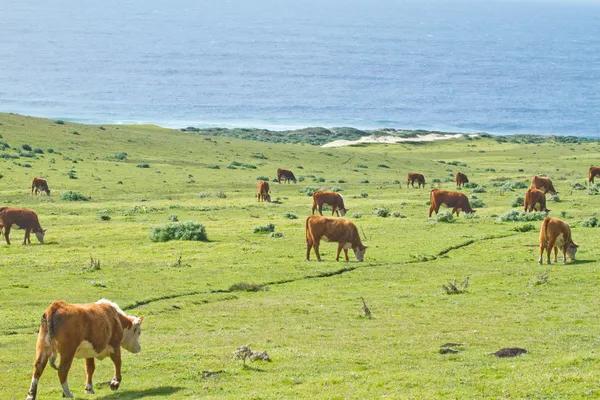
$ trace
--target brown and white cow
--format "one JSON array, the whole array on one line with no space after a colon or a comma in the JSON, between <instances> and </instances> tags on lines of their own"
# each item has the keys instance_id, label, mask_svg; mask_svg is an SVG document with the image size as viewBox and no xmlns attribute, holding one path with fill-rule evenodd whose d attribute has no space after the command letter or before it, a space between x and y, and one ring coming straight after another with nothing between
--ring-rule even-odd
<instances>
[{"instance_id":1,"label":"brown and white cow","mask_svg":"<svg viewBox=\"0 0 600 400\"><path fill-rule=\"evenodd\" d=\"M455 178L456 182L456 186L459 187L462 185L463 188L465 185L465 183L469 183L469 179L468 179L467 175L464 174L460 172L457 172Z\"/></svg>"},{"instance_id":2,"label":"brown and white cow","mask_svg":"<svg viewBox=\"0 0 600 400\"><path fill-rule=\"evenodd\" d=\"M257 184L257 197L259 202L263 201L271 202L271 198L269 192L270 188L269 187L269 183L261 180Z\"/></svg>"},{"instance_id":3,"label":"brown and white cow","mask_svg":"<svg viewBox=\"0 0 600 400\"><path fill-rule=\"evenodd\" d=\"M39 194L46 193L48 197L49 195L50 197L50 190L46 179L34 177L32 181L31 188L31 194L33 195L35 190L35 194Z\"/></svg>"},{"instance_id":4,"label":"brown and white cow","mask_svg":"<svg viewBox=\"0 0 600 400\"><path fill-rule=\"evenodd\" d=\"M563 254L563 263L567 263L566 259L567 255L571 260L576 260L576 253L579 246L573 242L569 225L563 221L556 218L546 217L541 226L540 235L540 249L539 264L542 264L544 248L547 253L547 264L551 264L550 259L550 253L553 248L554 250L554 262L557 263L557 249L560 248Z\"/></svg>"},{"instance_id":5,"label":"brown and white cow","mask_svg":"<svg viewBox=\"0 0 600 400\"><path fill-rule=\"evenodd\" d=\"M545 193L549 193L553 195L557 194L557 191L555 190L553 185L551 179L537 176L533 176L531 183L530 188L542 190Z\"/></svg>"},{"instance_id":6,"label":"brown and white cow","mask_svg":"<svg viewBox=\"0 0 600 400\"><path fill-rule=\"evenodd\" d=\"M292 182L297 183L297 181L294 175L290 170L282 169L278 168L277 171L277 178L279 183L281 183L281 179L283 178L285 182L289 183L289 181L294 181Z\"/></svg>"},{"instance_id":7,"label":"brown and white cow","mask_svg":"<svg viewBox=\"0 0 600 400\"><path fill-rule=\"evenodd\" d=\"M46 366L48 361L53 368L58 370L58 376L63 392L63 397L73 398L67 383L68 373L74 358L86 358L86 378L85 393L94 394L92 378L95 368L95 358L101 360L109 356L114 364L114 377L110 383L110 388L114 390L118 389L122 379L121 372L121 347L133 353L138 353L141 349L139 342L143 317L135 317L126 315L114 302L103 299L95 303L87 304L69 304L63 301L55 301L47 308L42 317L37 340L37 348L32 380L27 400L35 400L39 380ZM57 368L55 361L60 354L60 362Z\"/></svg>"},{"instance_id":8,"label":"brown and white cow","mask_svg":"<svg viewBox=\"0 0 600 400\"><path fill-rule=\"evenodd\" d=\"M472 213L477 212L471 208L468 198L464 193L442 190L435 188L431 190L430 197L430 204L429 217L431 217L433 210L437 214L441 205L443 204L448 207L452 208L452 214L456 213L457 218L459 215L459 209L466 213Z\"/></svg>"},{"instance_id":9,"label":"brown and white cow","mask_svg":"<svg viewBox=\"0 0 600 400\"><path fill-rule=\"evenodd\" d=\"M594 183L594 177L600 175L600 167L592 167L594 166L590 167L588 177L588 183Z\"/></svg>"},{"instance_id":10,"label":"brown and white cow","mask_svg":"<svg viewBox=\"0 0 600 400\"><path fill-rule=\"evenodd\" d=\"M414 189L414 182L416 181L418 184L418 188L422 187L421 186L425 187L425 178L423 174L417 173L411 172L413 173L408 173L407 186L407 190L409 186L409 183Z\"/></svg>"},{"instance_id":11,"label":"brown and white cow","mask_svg":"<svg viewBox=\"0 0 600 400\"><path fill-rule=\"evenodd\" d=\"M17 208L2 207L0 210L0 224L4 229L4 234L7 244L10 244L9 236L12 226L15 225L22 229L26 229L23 244L31 244L30 237L30 232L33 232L40 243L44 244L44 237L46 230L41 228L37 214L33 211L25 209Z\"/></svg>"},{"instance_id":12,"label":"brown and white cow","mask_svg":"<svg viewBox=\"0 0 600 400\"><path fill-rule=\"evenodd\" d=\"M345 207L343 197L339 193L327 191L315 191L312 196L313 200L312 211L312 215L314 215L316 208L322 217L322 209L324 204L330 205L332 208L332 217L336 212L338 216L345 216L348 210Z\"/></svg>"},{"instance_id":13,"label":"brown and white cow","mask_svg":"<svg viewBox=\"0 0 600 400\"><path fill-rule=\"evenodd\" d=\"M367 246L363 245L360 239L357 227L353 222L346 220L320 216L309 216L306 220L306 241L307 247L306 256L306 260L310 261L310 252L313 247L318 261L321 261L319 250L319 246L322 238L325 238L329 242L337 242L338 245L336 257L336 261L339 261L339 257L342 250L344 251L346 261L349 261L348 254L348 249L352 248L358 261L363 261Z\"/></svg>"},{"instance_id":14,"label":"brown and white cow","mask_svg":"<svg viewBox=\"0 0 600 400\"><path fill-rule=\"evenodd\" d=\"M539 204L539 211L551 212L546 207L546 200L545 193L542 191L537 189L533 189L529 188L526 193L524 200L524 212L532 211L536 210L537 205Z\"/></svg>"}]
</instances>

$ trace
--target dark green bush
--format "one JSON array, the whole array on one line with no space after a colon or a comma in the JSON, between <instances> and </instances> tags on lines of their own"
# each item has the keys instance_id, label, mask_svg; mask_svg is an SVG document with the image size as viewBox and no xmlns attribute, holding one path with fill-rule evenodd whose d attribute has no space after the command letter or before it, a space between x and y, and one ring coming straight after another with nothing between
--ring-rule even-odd
<instances>
[{"instance_id":1,"label":"dark green bush","mask_svg":"<svg viewBox=\"0 0 600 400\"><path fill-rule=\"evenodd\" d=\"M524 206L524 196L520 195L517 195L511 202L511 207L519 207Z\"/></svg>"},{"instance_id":2,"label":"dark green bush","mask_svg":"<svg viewBox=\"0 0 600 400\"><path fill-rule=\"evenodd\" d=\"M253 233L267 233L274 232L275 230L275 225L271 223L269 223L265 225L255 226L253 229Z\"/></svg>"},{"instance_id":3,"label":"dark green bush","mask_svg":"<svg viewBox=\"0 0 600 400\"><path fill-rule=\"evenodd\" d=\"M106 157L122 161L126 160L126 159L128 155L126 152L118 152L111 156Z\"/></svg>"},{"instance_id":4,"label":"dark green bush","mask_svg":"<svg viewBox=\"0 0 600 400\"><path fill-rule=\"evenodd\" d=\"M377 167L382 168L390 168L388 165L384 164L378 164Z\"/></svg>"},{"instance_id":5,"label":"dark green bush","mask_svg":"<svg viewBox=\"0 0 600 400\"><path fill-rule=\"evenodd\" d=\"M178 220L178 216L175 214L170 214L167 216L168 220L169 220L173 222L177 222Z\"/></svg>"},{"instance_id":6,"label":"dark green bush","mask_svg":"<svg viewBox=\"0 0 600 400\"><path fill-rule=\"evenodd\" d=\"M205 229L203 225L194 221L187 221L183 222L175 222L153 228L149 239L154 242L166 242L172 240L199 241L206 241L207 237Z\"/></svg>"},{"instance_id":7,"label":"dark green bush","mask_svg":"<svg viewBox=\"0 0 600 400\"><path fill-rule=\"evenodd\" d=\"M358 165L357 163L357 168L368 168L368 166L364 164L360 163Z\"/></svg>"},{"instance_id":8,"label":"dark green bush","mask_svg":"<svg viewBox=\"0 0 600 400\"><path fill-rule=\"evenodd\" d=\"M540 221L545 219L549 214L545 212L539 212L535 211L526 213L527 212L522 212L513 209L508 211L504 214L499 217L498 220L500 222L523 222Z\"/></svg>"},{"instance_id":9,"label":"dark green bush","mask_svg":"<svg viewBox=\"0 0 600 400\"><path fill-rule=\"evenodd\" d=\"M298 191L301 193L303 193L307 195L308 196L312 196L314 192L315 192L322 189L320 187L312 186L308 186Z\"/></svg>"},{"instance_id":10,"label":"dark green bush","mask_svg":"<svg viewBox=\"0 0 600 400\"><path fill-rule=\"evenodd\" d=\"M448 211L444 211L437 214L436 217L437 222L449 223L453 223L455 221L452 213Z\"/></svg>"},{"instance_id":11,"label":"dark green bush","mask_svg":"<svg viewBox=\"0 0 600 400\"><path fill-rule=\"evenodd\" d=\"M265 176L257 176L256 179L257 180L267 181L267 182L271 179Z\"/></svg>"},{"instance_id":12,"label":"dark green bush","mask_svg":"<svg viewBox=\"0 0 600 400\"><path fill-rule=\"evenodd\" d=\"M64 121L62 120L56 120L55 123L60 125L64 124Z\"/></svg>"},{"instance_id":13,"label":"dark green bush","mask_svg":"<svg viewBox=\"0 0 600 400\"><path fill-rule=\"evenodd\" d=\"M598 225L598 218L595 216L593 216L581 222L580 221L580 226L583 227L597 227Z\"/></svg>"},{"instance_id":14,"label":"dark green bush","mask_svg":"<svg viewBox=\"0 0 600 400\"><path fill-rule=\"evenodd\" d=\"M360 183L365 184L371 183L368 181L370 180L368 180L364 179L366 180L361 180Z\"/></svg>"},{"instance_id":15,"label":"dark green bush","mask_svg":"<svg viewBox=\"0 0 600 400\"><path fill-rule=\"evenodd\" d=\"M298 217L297 215L291 212L286 212L283 214L284 218L291 219L297 219Z\"/></svg>"},{"instance_id":16,"label":"dark green bush","mask_svg":"<svg viewBox=\"0 0 600 400\"><path fill-rule=\"evenodd\" d=\"M518 225L512 228L511 230L519 232L527 232L531 231L536 230L536 228L533 224L528 223L524 224Z\"/></svg>"},{"instance_id":17,"label":"dark green bush","mask_svg":"<svg viewBox=\"0 0 600 400\"><path fill-rule=\"evenodd\" d=\"M60 197L61 200L70 201L87 201L91 199L91 197L87 197L80 193L72 191L68 191L63 193L62 193Z\"/></svg>"},{"instance_id":18,"label":"dark green bush","mask_svg":"<svg viewBox=\"0 0 600 400\"><path fill-rule=\"evenodd\" d=\"M30 151L32 151L32 149L30 145L26 144L22 144L21 146L23 150Z\"/></svg>"},{"instance_id":19,"label":"dark green bush","mask_svg":"<svg viewBox=\"0 0 600 400\"><path fill-rule=\"evenodd\" d=\"M384 207L385 208L377 208L373 213L374 216L385 218L389 217L391 214L389 209Z\"/></svg>"},{"instance_id":20,"label":"dark green bush","mask_svg":"<svg viewBox=\"0 0 600 400\"><path fill-rule=\"evenodd\" d=\"M138 168L150 168L150 165L147 163L141 163L135 166Z\"/></svg>"}]
</instances>

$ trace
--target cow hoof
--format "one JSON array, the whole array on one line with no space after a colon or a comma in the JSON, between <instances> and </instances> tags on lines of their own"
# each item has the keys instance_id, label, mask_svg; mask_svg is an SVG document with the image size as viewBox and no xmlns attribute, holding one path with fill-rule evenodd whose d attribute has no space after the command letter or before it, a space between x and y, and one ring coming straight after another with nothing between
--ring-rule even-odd
<instances>
[{"instance_id":1,"label":"cow hoof","mask_svg":"<svg viewBox=\"0 0 600 400\"><path fill-rule=\"evenodd\" d=\"M118 389L120 384L120 382L115 379L113 379L110 384L110 389L113 390L113 391Z\"/></svg>"},{"instance_id":2,"label":"cow hoof","mask_svg":"<svg viewBox=\"0 0 600 400\"><path fill-rule=\"evenodd\" d=\"M35 400L35 397L32 395L28 395L26 399L27 400Z\"/></svg>"},{"instance_id":3,"label":"cow hoof","mask_svg":"<svg viewBox=\"0 0 600 400\"><path fill-rule=\"evenodd\" d=\"M95 394L95 392L92 387L86 387L85 389L85 393L88 394Z\"/></svg>"}]
</instances>

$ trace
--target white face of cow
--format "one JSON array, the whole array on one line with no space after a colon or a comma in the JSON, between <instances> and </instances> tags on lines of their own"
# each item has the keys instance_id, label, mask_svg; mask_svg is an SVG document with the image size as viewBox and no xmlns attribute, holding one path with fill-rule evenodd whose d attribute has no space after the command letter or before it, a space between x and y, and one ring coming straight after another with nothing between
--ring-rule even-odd
<instances>
[{"instance_id":1,"label":"white face of cow","mask_svg":"<svg viewBox=\"0 0 600 400\"><path fill-rule=\"evenodd\" d=\"M568 256L570 260L576 260L576 253L578 249L579 246L576 243L572 242L568 245L567 250L567 256Z\"/></svg>"},{"instance_id":2,"label":"white face of cow","mask_svg":"<svg viewBox=\"0 0 600 400\"><path fill-rule=\"evenodd\" d=\"M44 243L45 229L42 230L35 233L37 240L42 244Z\"/></svg>"},{"instance_id":3,"label":"white face of cow","mask_svg":"<svg viewBox=\"0 0 600 400\"><path fill-rule=\"evenodd\" d=\"M267 202L271 202L271 197L269 193L266 195L266 200Z\"/></svg>"},{"instance_id":4,"label":"white face of cow","mask_svg":"<svg viewBox=\"0 0 600 400\"><path fill-rule=\"evenodd\" d=\"M340 208L339 211L341 216L345 216L348 210L344 208Z\"/></svg>"},{"instance_id":5,"label":"white face of cow","mask_svg":"<svg viewBox=\"0 0 600 400\"><path fill-rule=\"evenodd\" d=\"M363 262L364 260L364 255L366 251L367 246L358 246L354 248L353 249L354 253L358 261Z\"/></svg>"},{"instance_id":6,"label":"white face of cow","mask_svg":"<svg viewBox=\"0 0 600 400\"><path fill-rule=\"evenodd\" d=\"M141 332L141 325L143 317L135 318L132 322L132 326L124 330L123 334L123 338L121 343L121 347L132 353L138 353L141 351L141 347L139 343L139 339Z\"/></svg>"}]
</instances>

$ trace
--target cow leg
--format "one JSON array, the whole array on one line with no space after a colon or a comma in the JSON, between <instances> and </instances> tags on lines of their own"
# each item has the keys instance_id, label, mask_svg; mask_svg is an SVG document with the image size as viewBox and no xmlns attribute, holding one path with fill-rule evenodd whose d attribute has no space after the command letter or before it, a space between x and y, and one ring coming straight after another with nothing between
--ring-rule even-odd
<instances>
[{"instance_id":1,"label":"cow leg","mask_svg":"<svg viewBox=\"0 0 600 400\"><path fill-rule=\"evenodd\" d=\"M63 391L63 397L68 398L74 398L69 389L67 380L69 371L72 363L75 352L75 349L68 351L63 351L60 355L61 357L58 369L58 375Z\"/></svg>"},{"instance_id":2,"label":"cow leg","mask_svg":"<svg viewBox=\"0 0 600 400\"><path fill-rule=\"evenodd\" d=\"M550 258L552 250L553 250L554 246L555 240L549 240L547 244L546 250L547 252L547 264L551 264Z\"/></svg>"},{"instance_id":3,"label":"cow leg","mask_svg":"<svg viewBox=\"0 0 600 400\"><path fill-rule=\"evenodd\" d=\"M333 205L332 208L332 218L336 212L337 214L337 216L339 216L339 212L338 214L337 211L336 205Z\"/></svg>"},{"instance_id":4,"label":"cow leg","mask_svg":"<svg viewBox=\"0 0 600 400\"><path fill-rule=\"evenodd\" d=\"M319 241L315 241L313 244L313 248L318 261L320 262L322 261L320 256L319 249L320 242Z\"/></svg>"},{"instance_id":5,"label":"cow leg","mask_svg":"<svg viewBox=\"0 0 600 400\"><path fill-rule=\"evenodd\" d=\"M409 187L410 181L411 180L407 181L407 190Z\"/></svg>"},{"instance_id":6,"label":"cow leg","mask_svg":"<svg viewBox=\"0 0 600 400\"><path fill-rule=\"evenodd\" d=\"M429 215L430 218L432 215L433 210L434 212L435 206L432 202L432 204L430 204Z\"/></svg>"},{"instance_id":7,"label":"cow leg","mask_svg":"<svg viewBox=\"0 0 600 400\"><path fill-rule=\"evenodd\" d=\"M95 362L94 358L87 358L86 361L86 380L85 393L88 394L95 394L94 390L93 389L92 377L95 370Z\"/></svg>"},{"instance_id":8,"label":"cow leg","mask_svg":"<svg viewBox=\"0 0 600 400\"><path fill-rule=\"evenodd\" d=\"M348 250L348 249L344 248L345 259L347 263L348 261L349 263Z\"/></svg>"},{"instance_id":9,"label":"cow leg","mask_svg":"<svg viewBox=\"0 0 600 400\"><path fill-rule=\"evenodd\" d=\"M554 254L554 263L557 263L557 257L558 249L556 246L553 248Z\"/></svg>"},{"instance_id":10,"label":"cow leg","mask_svg":"<svg viewBox=\"0 0 600 400\"><path fill-rule=\"evenodd\" d=\"M27 400L34 400L36 399L38 383L41 376L47 364L48 360L48 355L44 348L38 348L38 353L35 360L34 365L34 369L30 389L28 393Z\"/></svg>"},{"instance_id":11,"label":"cow leg","mask_svg":"<svg viewBox=\"0 0 600 400\"><path fill-rule=\"evenodd\" d=\"M453 207L451 214L457 213L456 214L458 218L458 211L456 207L454 209Z\"/></svg>"},{"instance_id":12,"label":"cow leg","mask_svg":"<svg viewBox=\"0 0 600 400\"><path fill-rule=\"evenodd\" d=\"M6 241L9 246L10 244L9 236L11 228L11 227L12 226L8 225L4 227L4 236Z\"/></svg>"},{"instance_id":13,"label":"cow leg","mask_svg":"<svg viewBox=\"0 0 600 400\"><path fill-rule=\"evenodd\" d=\"M545 245L542 241L540 244L539 255L539 261L538 261L540 265L543 264L543 254L545 247Z\"/></svg>"},{"instance_id":14,"label":"cow leg","mask_svg":"<svg viewBox=\"0 0 600 400\"><path fill-rule=\"evenodd\" d=\"M562 249L563 257L563 264L566 264L567 262L567 252L568 244L565 244Z\"/></svg>"},{"instance_id":15,"label":"cow leg","mask_svg":"<svg viewBox=\"0 0 600 400\"><path fill-rule=\"evenodd\" d=\"M30 232L31 228L26 228L25 233L23 245L26 245L28 240L29 240L29 243L31 243L29 239Z\"/></svg>"},{"instance_id":16,"label":"cow leg","mask_svg":"<svg viewBox=\"0 0 600 400\"><path fill-rule=\"evenodd\" d=\"M121 372L121 360L120 347L117 345L114 352L110 356L114 364L115 376L111 382L110 385L111 390L117 390L119 387L122 379Z\"/></svg>"},{"instance_id":17,"label":"cow leg","mask_svg":"<svg viewBox=\"0 0 600 400\"><path fill-rule=\"evenodd\" d=\"M339 261L339 257L341 252L343 248L344 243L340 242L339 244L338 242L338 246L336 256L336 261Z\"/></svg>"},{"instance_id":18,"label":"cow leg","mask_svg":"<svg viewBox=\"0 0 600 400\"><path fill-rule=\"evenodd\" d=\"M318 210L320 215L323 216L322 212L323 204L319 204L318 206Z\"/></svg>"},{"instance_id":19,"label":"cow leg","mask_svg":"<svg viewBox=\"0 0 600 400\"><path fill-rule=\"evenodd\" d=\"M306 253L306 261L310 261L310 252L313 246L313 242L312 240L307 238L306 243L307 241L306 248L307 248Z\"/></svg>"}]
</instances>

